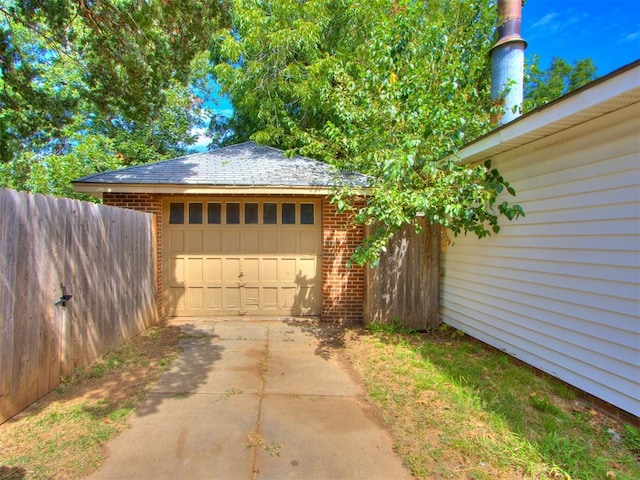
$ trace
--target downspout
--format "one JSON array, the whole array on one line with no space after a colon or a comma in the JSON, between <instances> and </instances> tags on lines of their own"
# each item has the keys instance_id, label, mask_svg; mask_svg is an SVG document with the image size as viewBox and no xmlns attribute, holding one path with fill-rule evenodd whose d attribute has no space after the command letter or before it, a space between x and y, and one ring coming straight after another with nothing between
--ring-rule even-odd
<instances>
[{"instance_id":1,"label":"downspout","mask_svg":"<svg viewBox=\"0 0 640 480\"><path fill-rule=\"evenodd\" d=\"M522 112L522 108L524 84L524 51L527 43L521 37L522 0L498 0L498 40L491 50L491 96L493 103L502 110L496 117L492 116L492 123L499 125L505 124L520 116Z\"/></svg>"}]
</instances>

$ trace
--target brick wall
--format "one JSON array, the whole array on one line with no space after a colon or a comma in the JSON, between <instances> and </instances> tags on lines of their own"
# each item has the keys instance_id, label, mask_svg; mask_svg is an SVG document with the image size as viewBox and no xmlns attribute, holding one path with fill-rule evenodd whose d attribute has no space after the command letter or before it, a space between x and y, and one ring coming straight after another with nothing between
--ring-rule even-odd
<instances>
[{"instance_id":1,"label":"brick wall","mask_svg":"<svg viewBox=\"0 0 640 480\"><path fill-rule=\"evenodd\" d=\"M362 321L363 315L365 281L363 268L356 265L349 267L348 263L354 250L363 240L364 232L364 227L355 225L352 219L352 213L338 213L335 205L330 204L329 199L325 197L322 204L322 312L321 316L323 321L349 323Z\"/></svg>"},{"instance_id":2,"label":"brick wall","mask_svg":"<svg viewBox=\"0 0 640 480\"><path fill-rule=\"evenodd\" d=\"M156 194L136 193L113 193L105 192L103 195L103 201L105 205L136 210L154 214L157 241L156 258L156 270L157 302L159 315L163 317L162 302L162 235L162 200L161 196Z\"/></svg>"}]
</instances>

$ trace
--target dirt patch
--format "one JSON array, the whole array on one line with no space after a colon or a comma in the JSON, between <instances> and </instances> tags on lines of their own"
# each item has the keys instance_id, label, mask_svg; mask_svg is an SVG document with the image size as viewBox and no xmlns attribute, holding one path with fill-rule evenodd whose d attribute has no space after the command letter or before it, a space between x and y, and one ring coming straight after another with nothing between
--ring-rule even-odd
<instances>
[{"instance_id":1,"label":"dirt patch","mask_svg":"<svg viewBox=\"0 0 640 480\"><path fill-rule=\"evenodd\" d=\"M125 347L125 351L131 356L132 360L106 374L101 378L90 378L83 381L69 393L70 397L80 399L100 399L107 398L111 401L119 401L137 395L146 389L150 384L154 383L165 370L169 359L178 352L178 345L181 334L179 327L164 327L151 330L135 337ZM65 398L66 394L61 397Z\"/></svg>"},{"instance_id":2,"label":"dirt patch","mask_svg":"<svg viewBox=\"0 0 640 480\"><path fill-rule=\"evenodd\" d=\"M0 426L0 479L70 479L81 478L97 468L105 455L101 448L111 438L127 427L129 414L144 397L147 391L168 368L179 352L180 329L176 327L162 326L149 329L114 350L85 370L75 372L71 378L65 379L58 388L28 407Z\"/></svg>"}]
</instances>

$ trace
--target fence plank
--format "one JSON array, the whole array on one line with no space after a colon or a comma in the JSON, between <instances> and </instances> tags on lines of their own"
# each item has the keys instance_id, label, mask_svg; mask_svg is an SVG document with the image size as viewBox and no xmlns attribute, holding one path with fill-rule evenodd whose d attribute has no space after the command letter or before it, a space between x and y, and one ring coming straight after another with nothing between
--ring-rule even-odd
<instances>
[{"instance_id":1,"label":"fence plank","mask_svg":"<svg viewBox=\"0 0 640 480\"><path fill-rule=\"evenodd\" d=\"M27 398L27 367L29 343L28 327L29 315L26 302L22 301L21 295L28 282L28 274L27 255L15 255L16 259L15 263L14 290L9 294L13 297L14 337L14 358L12 392L17 404L25 403ZM16 224L13 233L13 247L29 246L24 227L24 219L27 215L28 206L23 195L19 195L19 200L16 205Z\"/></svg>"},{"instance_id":2,"label":"fence plank","mask_svg":"<svg viewBox=\"0 0 640 480\"><path fill-rule=\"evenodd\" d=\"M63 201L65 215L63 219L60 219L64 226L62 249L60 256L65 259L60 270L59 285L58 284L60 295L62 292L62 287L65 286L65 292L73 296L71 300L65 305L59 304L56 309L57 321L61 335L60 339L61 375L66 376L70 376L74 368L73 347L73 342L71 322L71 315L75 305L78 303L79 295L73 288L73 284L72 280L75 274L75 269L76 263L75 258L73 225L75 222L75 213L72 202Z\"/></svg>"},{"instance_id":3,"label":"fence plank","mask_svg":"<svg viewBox=\"0 0 640 480\"><path fill-rule=\"evenodd\" d=\"M0 257L0 350L2 357L0 363L0 420L7 418L16 410L13 386L13 374L15 351L14 291L16 249L14 245L14 233L17 228L16 222L19 217L16 213L17 193L9 190L0 190L0 245L5 252Z\"/></svg>"},{"instance_id":4,"label":"fence plank","mask_svg":"<svg viewBox=\"0 0 640 480\"><path fill-rule=\"evenodd\" d=\"M55 236L56 226L52 220L45 197L37 196L33 197L36 214L34 216L34 227L38 233L33 236L34 244L34 273L37 278L32 283L31 290L34 298L30 303L31 307L38 313L39 327L37 375L38 379L37 396L42 397L57 385L52 385L49 369L52 360L53 336L53 305L55 300L54 275L53 263L50 259L51 252L48 244Z\"/></svg>"},{"instance_id":5,"label":"fence plank","mask_svg":"<svg viewBox=\"0 0 640 480\"><path fill-rule=\"evenodd\" d=\"M39 285L41 250L39 231L39 217L35 203L35 197L28 195L26 203L27 207L26 217L22 219L24 231L22 247L27 247L32 253L27 257L22 257L20 262L25 268L22 287L18 292L20 296L20 302L25 304L29 318L27 326L28 343L26 373L27 398L38 398L39 384L39 371L41 320L42 314L39 303ZM35 236L32 232L36 232Z\"/></svg>"}]
</instances>

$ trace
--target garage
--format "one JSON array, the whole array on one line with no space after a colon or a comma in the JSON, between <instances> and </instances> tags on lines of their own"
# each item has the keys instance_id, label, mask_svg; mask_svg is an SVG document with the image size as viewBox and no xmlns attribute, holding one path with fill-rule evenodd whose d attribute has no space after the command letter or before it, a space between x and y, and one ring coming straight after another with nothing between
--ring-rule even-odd
<instances>
[{"instance_id":1,"label":"garage","mask_svg":"<svg viewBox=\"0 0 640 480\"><path fill-rule=\"evenodd\" d=\"M319 217L319 201L315 199L231 198L166 198L163 207L165 240L163 266L163 275L165 279L164 303L169 316L201 316L270 314L277 315L319 315L321 306L321 231Z\"/></svg>"},{"instance_id":2,"label":"garage","mask_svg":"<svg viewBox=\"0 0 640 480\"><path fill-rule=\"evenodd\" d=\"M147 212L155 217L156 275L156 297L159 311L163 317L279 316L316 315L326 322L356 322L362 319L364 296L364 269L349 264L351 256L364 237L364 227L353 222L353 212L339 210L332 200L337 187L348 186L351 190L364 192L369 180L362 175L337 170L325 163L252 142L245 142L209 151L92 175L73 181L76 191L101 197L105 205Z\"/></svg>"}]
</instances>

